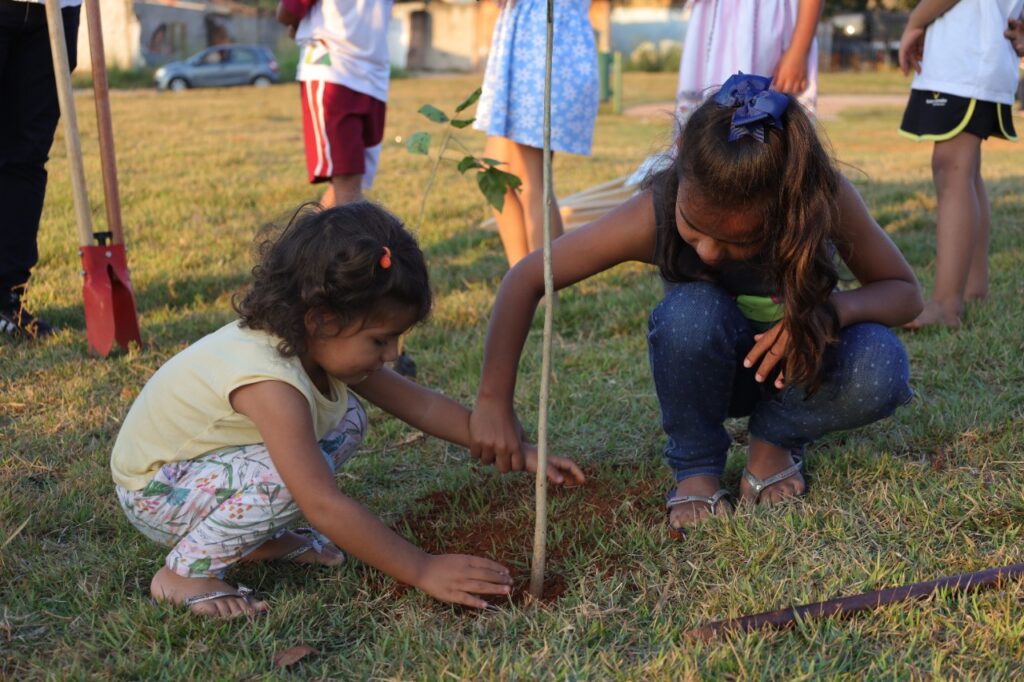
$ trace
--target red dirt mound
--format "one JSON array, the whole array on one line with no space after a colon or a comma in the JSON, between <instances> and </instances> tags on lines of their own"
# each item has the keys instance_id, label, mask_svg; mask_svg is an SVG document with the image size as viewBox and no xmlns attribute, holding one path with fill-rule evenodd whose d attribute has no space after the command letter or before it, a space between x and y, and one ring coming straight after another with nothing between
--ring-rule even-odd
<instances>
[{"instance_id":1,"label":"red dirt mound","mask_svg":"<svg viewBox=\"0 0 1024 682\"><path fill-rule=\"evenodd\" d=\"M429 552L469 554L490 558L510 568L516 583L510 601L521 604L527 597L534 528L534 482L530 476L506 477L496 476L457 490L436 492L419 499L404 521L414 542ZM549 488L547 577L542 602L551 603L568 590L566 556L597 544L609 526L638 520L655 527L662 513L655 482L626 483L621 475L588 473L587 485L568 488ZM606 576L630 570L634 563L626 557L605 557L601 557Z\"/></svg>"}]
</instances>

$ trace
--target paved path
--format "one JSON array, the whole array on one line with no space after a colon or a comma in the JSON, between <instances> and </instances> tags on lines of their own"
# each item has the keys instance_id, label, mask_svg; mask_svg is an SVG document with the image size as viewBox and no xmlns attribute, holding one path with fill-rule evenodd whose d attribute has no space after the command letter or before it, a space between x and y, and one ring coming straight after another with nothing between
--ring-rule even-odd
<instances>
[{"instance_id":1,"label":"paved path","mask_svg":"<svg viewBox=\"0 0 1024 682\"><path fill-rule=\"evenodd\" d=\"M909 92L908 94L892 95L819 95L818 100L818 117L823 120L833 120L840 111L850 108L865 107L902 107L906 104ZM671 102L658 103L634 106L625 109L624 114L641 118L659 118L671 116L675 105Z\"/></svg>"}]
</instances>

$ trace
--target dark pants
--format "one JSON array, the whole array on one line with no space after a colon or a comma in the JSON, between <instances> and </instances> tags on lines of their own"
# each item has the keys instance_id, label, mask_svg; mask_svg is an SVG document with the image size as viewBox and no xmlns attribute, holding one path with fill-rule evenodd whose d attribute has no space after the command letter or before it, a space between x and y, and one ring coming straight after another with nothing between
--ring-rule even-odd
<instances>
[{"instance_id":1,"label":"dark pants","mask_svg":"<svg viewBox=\"0 0 1024 682\"><path fill-rule=\"evenodd\" d=\"M59 109L44 6L40 4L0 0L0 295L27 282L32 268L38 260L37 237L47 179L45 167L59 117ZM75 67L80 7L62 9L70 67Z\"/></svg>"},{"instance_id":2,"label":"dark pants","mask_svg":"<svg viewBox=\"0 0 1024 682\"><path fill-rule=\"evenodd\" d=\"M678 481L701 473L721 477L731 440L722 423L728 417L749 416L749 435L786 449L796 449L828 433L865 425L887 416L912 398L907 356L897 336L885 326L872 323L853 324L841 330L839 344L826 350L824 378L820 389L809 397L802 386L790 385L780 390L754 381L755 368L743 368L742 361L754 344L754 331L729 294L709 282L683 284L671 289L649 318L649 355L662 414L662 423L669 440L664 453Z\"/></svg>"}]
</instances>

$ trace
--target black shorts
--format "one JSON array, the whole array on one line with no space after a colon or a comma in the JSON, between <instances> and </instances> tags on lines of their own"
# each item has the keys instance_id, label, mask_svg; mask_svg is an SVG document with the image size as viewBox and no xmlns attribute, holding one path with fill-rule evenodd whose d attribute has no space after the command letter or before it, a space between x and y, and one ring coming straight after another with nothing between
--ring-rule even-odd
<instances>
[{"instance_id":1,"label":"black shorts","mask_svg":"<svg viewBox=\"0 0 1024 682\"><path fill-rule=\"evenodd\" d=\"M905 136L917 140L945 141L965 131L983 139L993 136L1013 141L1017 140L1012 118L1011 106L992 102L931 91L924 91L913 89L900 126L900 133Z\"/></svg>"}]
</instances>

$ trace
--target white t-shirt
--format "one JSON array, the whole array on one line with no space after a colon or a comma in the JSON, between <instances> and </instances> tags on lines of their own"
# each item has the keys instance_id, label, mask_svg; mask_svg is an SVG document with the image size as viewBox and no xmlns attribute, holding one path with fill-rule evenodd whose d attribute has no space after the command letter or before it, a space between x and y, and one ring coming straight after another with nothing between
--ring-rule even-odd
<instances>
[{"instance_id":1,"label":"white t-shirt","mask_svg":"<svg viewBox=\"0 0 1024 682\"><path fill-rule=\"evenodd\" d=\"M911 87L916 90L933 91L997 103L1012 105L1017 84L1019 59L1016 55L1010 42L1003 35L1008 19L1018 19L1024 10L1024 0L962 0L934 21L926 30L924 53L920 73L915 76Z\"/></svg>"},{"instance_id":2,"label":"white t-shirt","mask_svg":"<svg viewBox=\"0 0 1024 682\"><path fill-rule=\"evenodd\" d=\"M297 26L296 41L302 46L297 76L298 81L325 81L339 84L386 102L390 76L390 63L387 44L387 34L393 0L320 0L313 4Z\"/></svg>"}]
</instances>

